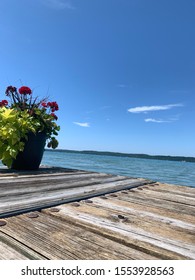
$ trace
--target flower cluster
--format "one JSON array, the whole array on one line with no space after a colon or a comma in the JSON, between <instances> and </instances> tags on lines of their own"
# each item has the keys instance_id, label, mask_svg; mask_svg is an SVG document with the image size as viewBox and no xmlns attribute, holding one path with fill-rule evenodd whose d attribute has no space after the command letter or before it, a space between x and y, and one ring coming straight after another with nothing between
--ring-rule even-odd
<instances>
[{"instance_id":1,"label":"flower cluster","mask_svg":"<svg viewBox=\"0 0 195 280\"><path fill-rule=\"evenodd\" d=\"M20 87L17 92L17 88L12 86L8 86L6 90L5 94L10 98L11 102L10 108L17 108L23 110L28 110L29 114L32 115L36 112L34 110L38 108L45 112L46 112L47 107L50 111L50 116L57 120L58 118L54 113L54 112L59 110L59 107L56 101L52 102L46 102L46 98L42 99L41 101L37 101L37 96L33 101L32 94L32 90L29 87L25 86ZM7 100L4 100L0 101L0 107L8 106L8 102ZM31 95L30 98L26 95Z\"/></svg>"},{"instance_id":2,"label":"flower cluster","mask_svg":"<svg viewBox=\"0 0 195 280\"><path fill-rule=\"evenodd\" d=\"M58 110L59 110L58 104L55 102L48 102L47 104L51 109L52 112L54 112Z\"/></svg>"},{"instance_id":3,"label":"flower cluster","mask_svg":"<svg viewBox=\"0 0 195 280\"><path fill-rule=\"evenodd\" d=\"M7 109L11 110L15 110L21 119L21 121L24 115L23 112L28 115L31 120L32 125L26 133L32 131L35 133L41 132L45 132L49 140L48 147L56 148L58 146L58 142L55 137L60 129L55 122L58 118L54 113L54 112L59 110L59 107L56 101L48 102L48 98L45 98L39 101L38 97L33 98L32 94L32 90L27 86L23 86L18 89L13 86L8 86L5 92L6 95L11 101L5 100L0 101L0 108L5 109L3 112Z\"/></svg>"},{"instance_id":4,"label":"flower cluster","mask_svg":"<svg viewBox=\"0 0 195 280\"><path fill-rule=\"evenodd\" d=\"M8 105L8 101L7 100L3 100L1 101L0 102L0 107L3 107Z\"/></svg>"},{"instance_id":5,"label":"flower cluster","mask_svg":"<svg viewBox=\"0 0 195 280\"><path fill-rule=\"evenodd\" d=\"M8 86L5 93L6 93L7 96L10 96L10 94L16 92L17 91L16 87L10 86Z\"/></svg>"},{"instance_id":6,"label":"flower cluster","mask_svg":"<svg viewBox=\"0 0 195 280\"><path fill-rule=\"evenodd\" d=\"M25 95L30 94L28 95L32 94L32 91L29 87L25 86L21 86L23 87L19 88L19 93Z\"/></svg>"},{"instance_id":7,"label":"flower cluster","mask_svg":"<svg viewBox=\"0 0 195 280\"><path fill-rule=\"evenodd\" d=\"M58 118L54 113L54 112L59 110L59 106L58 106L57 102L53 101L55 102L46 102L48 103L44 102L41 103L42 107L44 107L46 110L46 108L50 108L51 112L52 112L51 115L52 116L53 116L56 121Z\"/></svg>"}]
</instances>

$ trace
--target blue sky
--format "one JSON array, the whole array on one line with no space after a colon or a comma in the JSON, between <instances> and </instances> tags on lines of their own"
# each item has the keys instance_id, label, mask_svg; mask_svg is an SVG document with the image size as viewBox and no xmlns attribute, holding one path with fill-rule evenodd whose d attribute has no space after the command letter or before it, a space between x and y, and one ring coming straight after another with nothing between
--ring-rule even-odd
<instances>
[{"instance_id":1,"label":"blue sky","mask_svg":"<svg viewBox=\"0 0 195 280\"><path fill-rule=\"evenodd\" d=\"M9 84L18 87L25 85L31 87L36 95L44 97L49 95L51 100L59 102L58 122L61 127L58 139L60 143L59 148L81 150L91 150L171 155L195 156L195 131L194 127L195 113L195 0L189 0L51 0L0 0L0 99L4 99L4 90Z\"/></svg>"}]
</instances>

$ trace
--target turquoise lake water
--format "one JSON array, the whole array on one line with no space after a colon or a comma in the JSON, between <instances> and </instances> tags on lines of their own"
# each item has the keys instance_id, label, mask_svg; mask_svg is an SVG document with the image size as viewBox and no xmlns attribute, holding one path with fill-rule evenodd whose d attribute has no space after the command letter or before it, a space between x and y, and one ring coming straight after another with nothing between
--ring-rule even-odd
<instances>
[{"instance_id":1,"label":"turquoise lake water","mask_svg":"<svg viewBox=\"0 0 195 280\"><path fill-rule=\"evenodd\" d=\"M42 164L53 166L59 166L69 168L79 169L93 171L101 172L120 175L124 175L134 177L139 177L167 183L191 186L195 187L195 163L174 161L143 159L132 158L116 156L110 156L87 154L81 154L76 152L70 153L63 151L48 151L47 149L44 153Z\"/></svg>"}]
</instances>

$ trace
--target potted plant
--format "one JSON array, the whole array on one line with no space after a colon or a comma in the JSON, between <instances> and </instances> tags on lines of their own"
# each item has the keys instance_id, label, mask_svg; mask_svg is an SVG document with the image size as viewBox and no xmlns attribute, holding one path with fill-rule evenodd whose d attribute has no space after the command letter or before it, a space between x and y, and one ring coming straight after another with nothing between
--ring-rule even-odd
<instances>
[{"instance_id":1,"label":"potted plant","mask_svg":"<svg viewBox=\"0 0 195 280\"><path fill-rule=\"evenodd\" d=\"M45 98L39 101L38 97L33 98L31 89L27 86L23 86L18 89L12 86L7 87L5 94L10 99L0 101L0 159L4 165L5 165L9 168L18 169L38 169L43 155L45 145L47 140L47 146L54 149L58 146L58 142L55 136L57 136L60 128L56 123L57 117L54 112L59 109L57 102L48 102L48 98Z\"/></svg>"}]
</instances>

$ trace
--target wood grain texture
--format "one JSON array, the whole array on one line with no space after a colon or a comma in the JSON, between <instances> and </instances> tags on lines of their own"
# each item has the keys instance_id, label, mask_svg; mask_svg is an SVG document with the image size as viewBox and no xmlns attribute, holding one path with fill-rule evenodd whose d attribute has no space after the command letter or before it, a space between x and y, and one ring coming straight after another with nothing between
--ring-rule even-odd
<instances>
[{"instance_id":1,"label":"wood grain texture","mask_svg":"<svg viewBox=\"0 0 195 280\"><path fill-rule=\"evenodd\" d=\"M52 174L51 170L35 173L23 173L17 174L8 172L0 176L0 210L12 211L20 205L24 213L17 216L4 217L5 225L0 227L0 259L94 259L98 260L111 259L115 260L132 259L176 259L180 260L195 259L195 188L156 183L152 183L143 179L138 179L99 173L72 170L56 169ZM41 210L30 213L25 212L31 208L25 208L30 203ZM51 202L57 202L56 208L49 206ZM40 203L49 207L39 207ZM64 203L65 198L67 203Z\"/></svg>"},{"instance_id":2,"label":"wood grain texture","mask_svg":"<svg viewBox=\"0 0 195 280\"><path fill-rule=\"evenodd\" d=\"M67 169L63 168L50 168L42 168L38 171L25 171L15 172L5 169L0 169L0 217L5 217L11 215L22 213L26 211L38 210L43 208L74 201L123 189L139 186L149 182L148 180L132 178L122 176L100 173Z\"/></svg>"}]
</instances>

